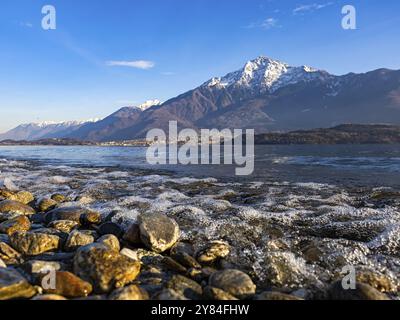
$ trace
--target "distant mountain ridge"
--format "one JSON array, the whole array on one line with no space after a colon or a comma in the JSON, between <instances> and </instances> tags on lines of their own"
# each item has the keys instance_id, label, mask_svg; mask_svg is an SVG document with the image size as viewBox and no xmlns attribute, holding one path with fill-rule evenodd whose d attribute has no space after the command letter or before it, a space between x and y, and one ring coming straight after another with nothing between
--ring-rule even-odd
<instances>
[{"instance_id":1,"label":"distant mountain ridge","mask_svg":"<svg viewBox=\"0 0 400 320\"><path fill-rule=\"evenodd\" d=\"M243 68L222 77L214 77L196 88L164 102L142 108L135 107L123 108L101 121L84 124L76 130L65 131L61 137L89 141L127 140L144 138L150 129L157 128L168 130L168 121L175 120L180 128L191 128L195 129L206 128L254 128L256 133L281 132L319 128L329 128L345 123L371 124L382 123L400 125L400 71L381 69L361 74L350 73L341 77L307 66L294 67L274 59L262 56L245 64Z\"/></svg>"}]
</instances>

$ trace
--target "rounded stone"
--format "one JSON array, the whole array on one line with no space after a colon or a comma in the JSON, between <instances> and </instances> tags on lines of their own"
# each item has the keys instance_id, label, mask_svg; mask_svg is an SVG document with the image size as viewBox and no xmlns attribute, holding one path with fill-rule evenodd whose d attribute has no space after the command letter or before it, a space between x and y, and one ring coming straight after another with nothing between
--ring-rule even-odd
<instances>
[{"instance_id":1,"label":"rounded stone","mask_svg":"<svg viewBox=\"0 0 400 320\"><path fill-rule=\"evenodd\" d=\"M97 242L106 246L110 249L119 252L120 250L120 243L118 239L115 235L110 234L106 234L98 239Z\"/></svg>"},{"instance_id":2,"label":"rounded stone","mask_svg":"<svg viewBox=\"0 0 400 320\"><path fill-rule=\"evenodd\" d=\"M94 286L94 290L99 293L105 293L109 292L115 288L123 287L136 279L136 278L140 272L141 263L137 261L135 261L101 244L95 243L78 249L73 260L73 272L84 280L89 282Z\"/></svg>"},{"instance_id":3,"label":"rounded stone","mask_svg":"<svg viewBox=\"0 0 400 320\"><path fill-rule=\"evenodd\" d=\"M70 272L64 271L56 271L55 285L55 289L45 289L44 292L46 293L60 295L69 298L86 297L91 293L93 289L90 283L83 280Z\"/></svg>"},{"instance_id":4,"label":"rounded stone","mask_svg":"<svg viewBox=\"0 0 400 320\"><path fill-rule=\"evenodd\" d=\"M100 214L96 212L84 208L78 207L60 207L62 208L57 208L47 212L45 219L47 223L58 220L68 220L80 223L83 219L85 223L89 221L100 221Z\"/></svg>"},{"instance_id":5,"label":"rounded stone","mask_svg":"<svg viewBox=\"0 0 400 320\"><path fill-rule=\"evenodd\" d=\"M212 242L211 242L206 245L196 253L196 257L198 262L202 264L210 264L221 258L225 258L229 255L230 251L230 247L229 244L223 241L214 241Z\"/></svg>"},{"instance_id":6,"label":"rounded stone","mask_svg":"<svg viewBox=\"0 0 400 320\"><path fill-rule=\"evenodd\" d=\"M209 281L209 285L223 290L232 295L240 299L245 299L253 296L256 290L256 286L248 275L241 271L233 269L226 269L228 270L217 271L211 275Z\"/></svg>"},{"instance_id":7,"label":"rounded stone","mask_svg":"<svg viewBox=\"0 0 400 320\"><path fill-rule=\"evenodd\" d=\"M127 241L128 243L136 245L137 244L141 244L140 233L140 228L138 224L134 223L128 229L123 236L123 240Z\"/></svg>"},{"instance_id":8,"label":"rounded stone","mask_svg":"<svg viewBox=\"0 0 400 320\"><path fill-rule=\"evenodd\" d=\"M110 234L116 236L117 238L121 238L124 233L124 229L118 224L113 222L108 222L101 224L98 228L98 233L101 235L106 235Z\"/></svg>"},{"instance_id":9,"label":"rounded stone","mask_svg":"<svg viewBox=\"0 0 400 320\"><path fill-rule=\"evenodd\" d=\"M29 219L25 216L19 216L17 217L6 221L0 224L0 233L4 233L10 236L14 233L18 231L24 232L28 231L31 227L31 224Z\"/></svg>"},{"instance_id":10,"label":"rounded stone","mask_svg":"<svg viewBox=\"0 0 400 320\"><path fill-rule=\"evenodd\" d=\"M231 301L238 300L237 298L227 292L224 291L218 288L208 286L204 288L204 297L208 300Z\"/></svg>"},{"instance_id":11,"label":"rounded stone","mask_svg":"<svg viewBox=\"0 0 400 320\"><path fill-rule=\"evenodd\" d=\"M36 294L36 291L20 273L13 269L7 268L0 268L0 300L6 300L22 298L30 298Z\"/></svg>"},{"instance_id":12,"label":"rounded stone","mask_svg":"<svg viewBox=\"0 0 400 320\"><path fill-rule=\"evenodd\" d=\"M125 300L134 301L145 300L149 300L149 296L146 290L136 285L131 285L126 287L118 289L111 293L109 297L110 300Z\"/></svg>"},{"instance_id":13,"label":"rounded stone","mask_svg":"<svg viewBox=\"0 0 400 320\"><path fill-rule=\"evenodd\" d=\"M10 236L10 241L13 248L19 252L25 255L31 256L38 255L42 253L58 249L60 242L60 238L55 235L40 233L29 232L25 233L17 232Z\"/></svg>"},{"instance_id":14,"label":"rounded stone","mask_svg":"<svg viewBox=\"0 0 400 320\"><path fill-rule=\"evenodd\" d=\"M79 222L67 220L58 220L50 222L49 227L65 233L69 233L75 228L79 227Z\"/></svg>"},{"instance_id":15,"label":"rounded stone","mask_svg":"<svg viewBox=\"0 0 400 320\"><path fill-rule=\"evenodd\" d=\"M356 283L356 289L352 289L346 290L343 288L342 281L337 281L330 286L328 292L330 299L335 300L390 300L388 296L367 284L361 283Z\"/></svg>"},{"instance_id":16,"label":"rounded stone","mask_svg":"<svg viewBox=\"0 0 400 320\"><path fill-rule=\"evenodd\" d=\"M196 282L186 277L179 275L174 275L168 282L166 286L167 288L179 293L188 299L194 300L198 300L201 299L202 295L202 287Z\"/></svg>"},{"instance_id":17,"label":"rounded stone","mask_svg":"<svg viewBox=\"0 0 400 320\"><path fill-rule=\"evenodd\" d=\"M80 247L93 243L95 240L92 234L92 232L88 231L83 231L73 230L69 235L66 242L64 247L66 251L74 251L78 249Z\"/></svg>"},{"instance_id":18,"label":"rounded stone","mask_svg":"<svg viewBox=\"0 0 400 320\"><path fill-rule=\"evenodd\" d=\"M45 212L49 211L53 209L57 206L58 203L51 199L45 198L41 200L40 201L37 206L38 210L41 212Z\"/></svg>"},{"instance_id":19,"label":"rounded stone","mask_svg":"<svg viewBox=\"0 0 400 320\"><path fill-rule=\"evenodd\" d=\"M11 214L31 215L35 214L35 210L31 207L23 203L11 200L5 200L0 202L0 213Z\"/></svg>"},{"instance_id":20,"label":"rounded stone","mask_svg":"<svg viewBox=\"0 0 400 320\"><path fill-rule=\"evenodd\" d=\"M61 203L66 201L67 200L65 196L61 194L53 194L51 197L51 199L57 202L57 203Z\"/></svg>"},{"instance_id":21,"label":"rounded stone","mask_svg":"<svg viewBox=\"0 0 400 320\"><path fill-rule=\"evenodd\" d=\"M156 252L161 253L171 248L178 240L180 236L180 232L179 227L175 220L169 218L165 215L161 214L151 214L149 215L144 215L140 217L140 236L143 243L147 248Z\"/></svg>"},{"instance_id":22,"label":"rounded stone","mask_svg":"<svg viewBox=\"0 0 400 320\"><path fill-rule=\"evenodd\" d=\"M30 192L26 191L20 191L14 196L16 197L15 200L20 202L26 205L34 201L35 198L34 197Z\"/></svg>"}]
</instances>

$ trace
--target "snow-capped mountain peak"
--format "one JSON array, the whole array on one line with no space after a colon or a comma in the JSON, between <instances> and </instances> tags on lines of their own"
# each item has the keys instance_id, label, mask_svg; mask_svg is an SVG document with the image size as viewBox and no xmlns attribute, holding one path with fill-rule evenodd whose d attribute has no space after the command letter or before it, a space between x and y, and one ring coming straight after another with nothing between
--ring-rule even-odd
<instances>
[{"instance_id":1,"label":"snow-capped mountain peak","mask_svg":"<svg viewBox=\"0 0 400 320\"><path fill-rule=\"evenodd\" d=\"M158 106L162 104L162 102L157 99L153 99L155 100L149 100L138 106L136 107L138 108L143 111L144 111L154 106Z\"/></svg>"},{"instance_id":2,"label":"snow-capped mountain peak","mask_svg":"<svg viewBox=\"0 0 400 320\"><path fill-rule=\"evenodd\" d=\"M248 88L263 91L269 91L273 92L282 87L302 81L308 81L317 77L320 71L309 66L293 67L286 63L263 56L261 56L253 60L247 62L243 68L237 71L230 73L223 77L216 77L205 83L204 85L210 87L220 87L224 88L229 87L237 87Z\"/></svg>"}]
</instances>

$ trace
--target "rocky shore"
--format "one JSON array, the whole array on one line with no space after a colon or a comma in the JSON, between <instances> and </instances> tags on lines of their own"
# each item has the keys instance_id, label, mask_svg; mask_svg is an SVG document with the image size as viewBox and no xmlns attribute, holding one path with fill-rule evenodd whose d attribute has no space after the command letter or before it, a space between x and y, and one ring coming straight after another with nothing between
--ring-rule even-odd
<instances>
[{"instance_id":1,"label":"rocky shore","mask_svg":"<svg viewBox=\"0 0 400 320\"><path fill-rule=\"evenodd\" d=\"M341 286L341 275L337 274L327 278L325 283L305 271L310 267L300 265L298 259L287 250L281 229L276 227L262 228L269 238L267 245L270 249L264 260L264 265L253 266L262 269L266 277L261 281L250 271L236 263L238 259L231 259L232 251L246 253L246 246L233 248L234 244L224 239L216 240L199 242L182 237L181 227L175 219L158 212L148 212L140 214L136 222L128 224L116 221L114 212L100 213L85 206L65 205L78 199L70 199L64 194L52 194L40 198L27 191L13 191L2 188L0 192L0 300L19 299L49 300L86 299L94 300L271 300L344 299L381 300L396 299L398 292L398 281L378 271L366 268L357 273L357 290L345 290ZM311 264L317 262L329 264L329 261L322 261L324 254L321 247L330 245L322 240L320 244L310 242L296 243L305 258L301 260ZM358 229L359 237L374 237ZM313 232L326 234L331 231L315 228ZM343 229L336 231L346 233L343 237L350 236L350 231Z\"/></svg>"}]
</instances>

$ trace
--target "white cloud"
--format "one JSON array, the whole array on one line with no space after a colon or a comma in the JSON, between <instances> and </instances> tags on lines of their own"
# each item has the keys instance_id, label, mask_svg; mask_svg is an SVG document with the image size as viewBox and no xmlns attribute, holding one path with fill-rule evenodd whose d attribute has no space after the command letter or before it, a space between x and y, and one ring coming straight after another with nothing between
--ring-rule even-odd
<instances>
[{"instance_id":1,"label":"white cloud","mask_svg":"<svg viewBox=\"0 0 400 320\"><path fill-rule=\"evenodd\" d=\"M260 26L261 26L261 28L268 30L273 28L276 27L277 27L278 20L274 18L270 18L266 19L262 22Z\"/></svg>"},{"instance_id":2,"label":"white cloud","mask_svg":"<svg viewBox=\"0 0 400 320\"><path fill-rule=\"evenodd\" d=\"M146 70L153 68L155 65L156 64L152 61L142 60L136 60L134 61L108 61L105 63L109 66L113 67L115 66L128 67Z\"/></svg>"},{"instance_id":3,"label":"white cloud","mask_svg":"<svg viewBox=\"0 0 400 320\"><path fill-rule=\"evenodd\" d=\"M33 26L33 24L29 22L21 22L19 23L21 27L23 27L32 28Z\"/></svg>"},{"instance_id":4,"label":"white cloud","mask_svg":"<svg viewBox=\"0 0 400 320\"><path fill-rule=\"evenodd\" d=\"M268 30L279 27L278 23L278 19L270 17L266 19L261 22L253 22L243 28L249 29L260 28L266 30Z\"/></svg>"},{"instance_id":5,"label":"white cloud","mask_svg":"<svg viewBox=\"0 0 400 320\"><path fill-rule=\"evenodd\" d=\"M313 12L324 8L329 6L333 5L333 2L330 2L321 4L316 3L305 5L301 5L297 7L293 10L293 14L296 15L300 14L304 14L308 12Z\"/></svg>"}]
</instances>

